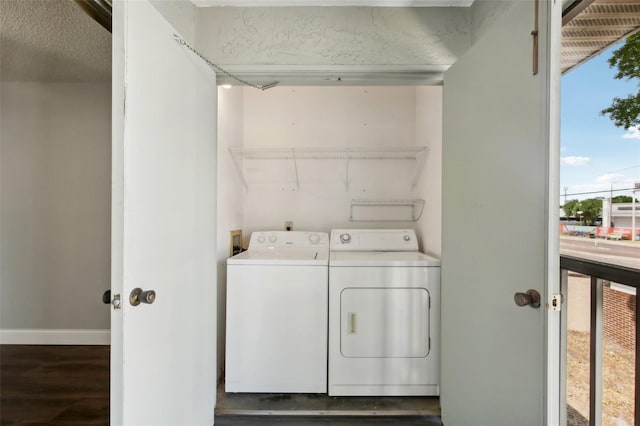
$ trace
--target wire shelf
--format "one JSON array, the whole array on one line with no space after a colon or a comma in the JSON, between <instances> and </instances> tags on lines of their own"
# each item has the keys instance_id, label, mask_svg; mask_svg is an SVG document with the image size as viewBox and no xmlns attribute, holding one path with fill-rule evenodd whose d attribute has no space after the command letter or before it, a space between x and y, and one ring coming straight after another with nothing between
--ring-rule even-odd
<instances>
[{"instance_id":1,"label":"wire shelf","mask_svg":"<svg viewBox=\"0 0 640 426\"><path fill-rule=\"evenodd\" d=\"M353 199L351 202L349 222L389 222L418 221L422 215L426 201L422 199Z\"/></svg>"},{"instance_id":2,"label":"wire shelf","mask_svg":"<svg viewBox=\"0 0 640 426\"><path fill-rule=\"evenodd\" d=\"M306 147L286 148L230 148L231 155L236 155L248 159L333 159L337 160L346 159L396 159L415 160L417 156L427 151L427 147L421 146L411 146L413 147L351 148Z\"/></svg>"},{"instance_id":3,"label":"wire shelf","mask_svg":"<svg viewBox=\"0 0 640 426\"><path fill-rule=\"evenodd\" d=\"M232 156L245 188L248 189L242 165L241 160L290 160L294 162L294 166L296 186L299 187L299 179L297 169L297 160L343 160L347 161L345 184L348 190L349 182L349 161L354 160L411 160L415 162L415 170L411 188L414 188L422 171L428 150L427 146L402 146L400 147L290 147L268 148L230 148L229 151Z\"/></svg>"}]
</instances>

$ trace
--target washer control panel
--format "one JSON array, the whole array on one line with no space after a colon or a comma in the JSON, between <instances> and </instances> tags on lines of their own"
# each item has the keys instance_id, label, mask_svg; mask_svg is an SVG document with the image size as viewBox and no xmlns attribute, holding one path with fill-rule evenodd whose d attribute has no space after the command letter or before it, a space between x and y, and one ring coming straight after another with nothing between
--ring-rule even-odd
<instances>
[{"instance_id":1,"label":"washer control panel","mask_svg":"<svg viewBox=\"0 0 640 426\"><path fill-rule=\"evenodd\" d=\"M330 249L333 251L418 251L418 246L417 238L414 230L410 229L335 229L331 231L331 242Z\"/></svg>"},{"instance_id":2,"label":"washer control panel","mask_svg":"<svg viewBox=\"0 0 640 426\"><path fill-rule=\"evenodd\" d=\"M329 237L327 233L321 232L287 231L258 231L252 233L249 244L249 248L279 248L288 247L293 248L316 247L329 247Z\"/></svg>"}]
</instances>

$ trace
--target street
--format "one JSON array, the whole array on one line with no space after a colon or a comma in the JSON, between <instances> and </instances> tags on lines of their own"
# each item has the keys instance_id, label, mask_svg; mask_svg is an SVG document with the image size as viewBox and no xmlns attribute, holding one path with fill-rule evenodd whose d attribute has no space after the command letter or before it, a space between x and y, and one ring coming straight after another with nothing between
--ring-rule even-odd
<instances>
[{"instance_id":1,"label":"street","mask_svg":"<svg viewBox=\"0 0 640 426\"><path fill-rule=\"evenodd\" d=\"M630 267L640 269L640 242L604 240L599 238L593 239L582 237L560 236L560 253L564 255L587 258L592 260Z\"/></svg>"}]
</instances>

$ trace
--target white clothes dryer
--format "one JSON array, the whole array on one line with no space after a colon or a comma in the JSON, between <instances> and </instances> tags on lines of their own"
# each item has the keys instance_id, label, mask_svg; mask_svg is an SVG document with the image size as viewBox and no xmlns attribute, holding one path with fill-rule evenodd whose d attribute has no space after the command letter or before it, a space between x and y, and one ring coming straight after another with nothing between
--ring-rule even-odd
<instances>
[{"instance_id":1,"label":"white clothes dryer","mask_svg":"<svg viewBox=\"0 0 640 426\"><path fill-rule=\"evenodd\" d=\"M327 232L253 232L248 250L227 260L226 366L225 391L230 392L281 393L327 393L328 253L329 241Z\"/></svg>"},{"instance_id":2,"label":"white clothes dryer","mask_svg":"<svg viewBox=\"0 0 640 426\"><path fill-rule=\"evenodd\" d=\"M329 361L328 394L334 396L372 396L439 395L440 260L419 252L415 231L407 229L340 229L331 231L331 249L329 265Z\"/></svg>"}]
</instances>

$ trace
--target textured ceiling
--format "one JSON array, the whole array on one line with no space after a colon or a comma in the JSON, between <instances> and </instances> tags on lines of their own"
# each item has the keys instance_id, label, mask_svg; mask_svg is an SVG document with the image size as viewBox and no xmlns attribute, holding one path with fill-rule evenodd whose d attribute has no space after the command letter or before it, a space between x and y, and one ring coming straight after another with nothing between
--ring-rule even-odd
<instances>
[{"instance_id":1,"label":"textured ceiling","mask_svg":"<svg viewBox=\"0 0 640 426\"><path fill-rule=\"evenodd\" d=\"M0 0L0 80L5 81L86 81L109 81L111 77L111 34L89 17L71 0ZM563 26L562 51L562 71L568 71L617 41L640 29L640 0L583 0L588 6ZM459 3L467 0L352 0L356 1L400 2L415 1ZM256 0L192 0L193 4L238 3ZM282 2L286 0L257 0L263 1ZM568 4L576 0L562 0ZM333 0L306 0L316 2Z\"/></svg>"},{"instance_id":2,"label":"textured ceiling","mask_svg":"<svg viewBox=\"0 0 640 426\"><path fill-rule=\"evenodd\" d=\"M0 0L0 78L4 81L44 81L48 82L85 81L111 81L111 34L88 16L71 0Z\"/></svg>"}]
</instances>

